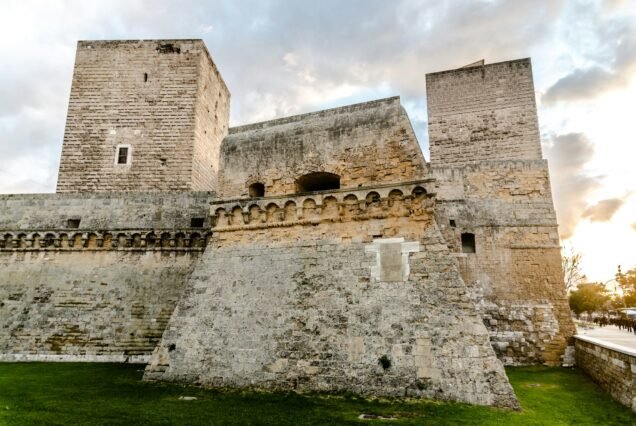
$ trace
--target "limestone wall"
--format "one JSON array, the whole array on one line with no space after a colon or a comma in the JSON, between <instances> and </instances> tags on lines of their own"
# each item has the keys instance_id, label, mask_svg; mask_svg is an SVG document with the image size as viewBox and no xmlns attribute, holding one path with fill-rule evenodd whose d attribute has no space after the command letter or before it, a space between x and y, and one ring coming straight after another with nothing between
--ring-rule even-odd
<instances>
[{"instance_id":1,"label":"limestone wall","mask_svg":"<svg viewBox=\"0 0 636 426\"><path fill-rule=\"evenodd\" d=\"M195 263L204 249L209 235L209 193L102 193L94 194L0 195L0 360L74 360L146 362L161 335ZM204 219L202 227L192 227L192 218ZM80 220L76 227L70 227L68 220Z\"/></svg>"},{"instance_id":2,"label":"limestone wall","mask_svg":"<svg viewBox=\"0 0 636 426\"><path fill-rule=\"evenodd\" d=\"M220 201L212 206L214 236L191 278L146 371L146 378L221 386L354 392L367 395L418 396L510 407L518 406L500 362L496 359L485 328L435 222L430 180L399 185L361 188L351 191L335 191L298 197L271 197L265 201L235 200Z\"/></svg>"},{"instance_id":3,"label":"limestone wall","mask_svg":"<svg viewBox=\"0 0 636 426\"><path fill-rule=\"evenodd\" d=\"M366 185L405 181L426 178L426 165L408 117L396 97L253 124L230 129L230 133L223 143L221 154L221 193L224 198L238 197L248 195L248 186L256 182L265 184L265 195L291 194L296 192L295 179L310 172L328 172L340 175L340 188L353 188Z\"/></svg>"},{"instance_id":4,"label":"limestone wall","mask_svg":"<svg viewBox=\"0 0 636 426\"><path fill-rule=\"evenodd\" d=\"M530 58L427 74L426 79L431 163L438 166L446 165L453 166L491 160L541 159L541 152L534 89Z\"/></svg>"},{"instance_id":5,"label":"limestone wall","mask_svg":"<svg viewBox=\"0 0 636 426\"><path fill-rule=\"evenodd\" d=\"M98 361L121 362L147 362L149 356L159 340L198 256L198 251L183 252L149 251L116 250L24 251L0 251L0 361L27 360Z\"/></svg>"},{"instance_id":6,"label":"limestone wall","mask_svg":"<svg viewBox=\"0 0 636 426\"><path fill-rule=\"evenodd\" d=\"M560 250L555 214L552 202L546 161L542 160L491 161L456 167L434 167L431 174L437 178L438 204L438 223L451 249L455 254L464 280L471 289L484 315L484 322L491 332L493 345L499 357L508 365L543 363L557 365L574 331L562 277ZM476 253L462 253L461 233L472 233L475 237Z\"/></svg>"},{"instance_id":7,"label":"limestone wall","mask_svg":"<svg viewBox=\"0 0 636 426\"><path fill-rule=\"evenodd\" d=\"M576 352L575 353L577 366L582 369L611 396L622 404L636 411L636 352L630 349L585 336L576 336L575 341Z\"/></svg>"},{"instance_id":8,"label":"limestone wall","mask_svg":"<svg viewBox=\"0 0 636 426\"><path fill-rule=\"evenodd\" d=\"M48 230L73 232L78 231L123 230L146 229L169 230L190 228L192 218L204 218L203 227L209 228L209 203L213 198L213 194L208 192L132 193L114 193L33 194L20 194L0 195L0 233L14 234L18 231L44 231ZM79 219L78 228L69 228L69 219Z\"/></svg>"},{"instance_id":9,"label":"limestone wall","mask_svg":"<svg viewBox=\"0 0 636 426\"><path fill-rule=\"evenodd\" d=\"M130 40L126 41L80 41L78 45L56 192L204 190L210 191L215 189L216 160L214 156L228 125L229 93L201 40ZM131 160L126 164L116 164L117 149L120 145L128 148Z\"/></svg>"},{"instance_id":10,"label":"limestone wall","mask_svg":"<svg viewBox=\"0 0 636 426\"><path fill-rule=\"evenodd\" d=\"M199 72L197 101L195 108L194 148L193 163L192 189L201 191L218 190L218 180L220 149L223 138L228 134L230 107L230 94L210 56L206 55L200 55L199 62Z\"/></svg>"}]
</instances>

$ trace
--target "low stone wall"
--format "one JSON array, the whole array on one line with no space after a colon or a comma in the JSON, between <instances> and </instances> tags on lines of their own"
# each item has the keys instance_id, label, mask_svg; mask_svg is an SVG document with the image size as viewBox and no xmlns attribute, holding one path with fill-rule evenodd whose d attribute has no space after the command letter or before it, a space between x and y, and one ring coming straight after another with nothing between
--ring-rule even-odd
<instances>
[{"instance_id":1,"label":"low stone wall","mask_svg":"<svg viewBox=\"0 0 636 426\"><path fill-rule=\"evenodd\" d=\"M629 348L586 336L575 336L576 356L576 362L587 374L616 400L636 411L636 351Z\"/></svg>"}]
</instances>

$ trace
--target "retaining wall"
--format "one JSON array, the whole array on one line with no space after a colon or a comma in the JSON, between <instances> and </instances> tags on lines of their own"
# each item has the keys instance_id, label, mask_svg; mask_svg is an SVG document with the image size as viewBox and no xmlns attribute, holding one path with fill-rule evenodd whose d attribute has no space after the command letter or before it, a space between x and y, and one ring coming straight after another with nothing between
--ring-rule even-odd
<instances>
[{"instance_id":1,"label":"retaining wall","mask_svg":"<svg viewBox=\"0 0 636 426\"><path fill-rule=\"evenodd\" d=\"M628 348L586 336L575 336L576 358L577 365L584 370L587 374L616 400L636 412L636 350Z\"/></svg>"}]
</instances>

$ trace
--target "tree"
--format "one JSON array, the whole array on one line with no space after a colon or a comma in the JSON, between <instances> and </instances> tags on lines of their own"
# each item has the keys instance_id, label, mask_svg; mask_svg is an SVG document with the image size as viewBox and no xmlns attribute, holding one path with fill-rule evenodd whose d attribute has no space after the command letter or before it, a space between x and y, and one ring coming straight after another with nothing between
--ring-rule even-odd
<instances>
[{"instance_id":1,"label":"tree","mask_svg":"<svg viewBox=\"0 0 636 426\"><path fill-rule=\"evenodd\" d=\"M587 283L585 284L579 284L578 287L570 292L569 301L571 310L578 316L584 312L592 312L606 309L610 300L610 296L603 283Z\"/></svg>"},{"instance_id":2,"label":"tree","mask_svg":"<svg viewBox=\"0 0 636 426\"><path fill-rule=\"evenodd\" d=\"M623 291L624 297L624 302L627 306L632 307L636 306L636 268L633 268L624 273L622 272L620 264L618 267L618 271L616 275L616 280L620 286Z\"/></svg>"},{"instance_id":3,"label":"tree","mask_svg":"<svg viewBox=\"0 0 636 426\"><path fill-rule=\"evenodd\" d=\"M564 248L562 251L562 266L566 291L568 293L569 293L578 286L577 285L585 279L585 276L582 271L582 267L581 263L582 259L582 255L570 247L568 251Z\"/></svg>"}]
</instances>

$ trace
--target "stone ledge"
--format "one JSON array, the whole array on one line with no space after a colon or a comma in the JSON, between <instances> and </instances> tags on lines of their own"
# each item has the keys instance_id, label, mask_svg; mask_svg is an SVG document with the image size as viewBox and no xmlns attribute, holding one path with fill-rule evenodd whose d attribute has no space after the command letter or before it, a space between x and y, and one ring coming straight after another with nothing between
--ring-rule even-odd
<instances>
[{"instance_id":1,"label":"stone ledge","mask_svg":"<svg viewBox=\"0 0 636 426\"><path fill-rule=\"evenodd\" d=\"M606 349L612 350L623 354L631 356L636 357L636 349L634 349L624 346L608 342L601 339L591 337L579 335L575 335L574 338L585 342L594 344Z\"/></svg>"}]
</instances>

